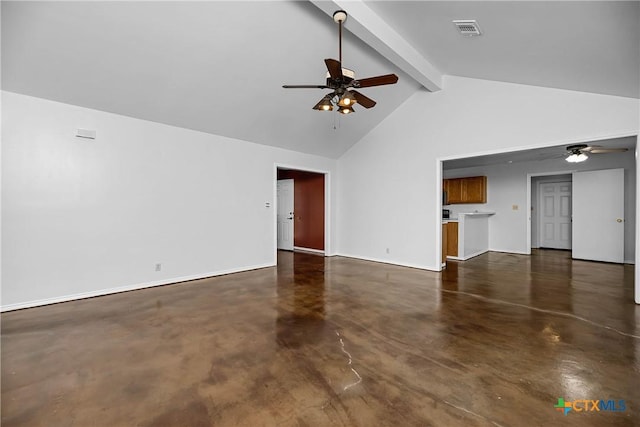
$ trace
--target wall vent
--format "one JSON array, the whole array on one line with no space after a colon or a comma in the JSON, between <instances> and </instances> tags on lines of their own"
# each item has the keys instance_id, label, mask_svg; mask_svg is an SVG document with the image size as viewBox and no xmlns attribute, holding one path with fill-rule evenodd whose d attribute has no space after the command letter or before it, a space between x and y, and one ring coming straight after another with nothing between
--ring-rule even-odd
<instances>
[{"instance_id":1,"label":"wall vent","mask_svg":"<svg viewBox=\"0 0 640 427\"><path fill-rule=\"evenodd\" d=\"M96 139L96 132L95 130L83 129L78 128L76 132L76 137L84 138L89 139Z\"/></svg>"},{"instance_id":2,"label":"wall vent","mask_svg":"<svg viewBox=\"0 0 640 427\"><path fill-rule=\"evenodd\" d=\"M452 21L462 35L467 36L477 36L481 35L480 28L475 20L455 20Z\"/></svg>"}]
</instances>

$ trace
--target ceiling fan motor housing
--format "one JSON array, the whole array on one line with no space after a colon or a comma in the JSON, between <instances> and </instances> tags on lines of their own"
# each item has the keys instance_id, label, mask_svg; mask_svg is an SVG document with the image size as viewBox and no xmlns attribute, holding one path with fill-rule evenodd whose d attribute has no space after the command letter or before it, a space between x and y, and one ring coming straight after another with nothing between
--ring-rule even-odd
<instances>
[{"instance_id":1,"label":"ceiling fan motor housing","mask_svg":"<svg viewBox=\"0 0 640 427\"><path fill-rule=\"evenodd\" d=\"M566 147L567 151L571 152L578 151L582 150L588 147L586 144L577 144L575 145L571 145Z\"/></svg>"},{"instance_id":2,"label":"ceiling fan motor housing","mask_svg":"<svg viewBox=\"0 0 640 427\"><path fill-rule=\"evenodd\" d=\"M333 17L334 22L339 23L343 23L345 22L347 18L347 14L346 11L342 10L337 10L339 11L334 12Z\"/></svg>"}]
</instances>

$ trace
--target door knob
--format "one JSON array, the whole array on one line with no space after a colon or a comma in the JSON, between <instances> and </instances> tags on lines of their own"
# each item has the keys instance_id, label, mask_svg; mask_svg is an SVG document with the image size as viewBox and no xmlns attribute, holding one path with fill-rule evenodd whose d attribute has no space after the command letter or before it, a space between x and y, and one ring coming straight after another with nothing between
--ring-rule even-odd
<instances>
[{"instance_id":1,"label":"door knob","mask_svg":"<svg viewBox=\"0 0 640 427\"><path fill-rule=\"evenodd\" d=\"M616 220L618 223L622 223L623 221L623 219L619 218Z\"/></svg>"}]
</instances>

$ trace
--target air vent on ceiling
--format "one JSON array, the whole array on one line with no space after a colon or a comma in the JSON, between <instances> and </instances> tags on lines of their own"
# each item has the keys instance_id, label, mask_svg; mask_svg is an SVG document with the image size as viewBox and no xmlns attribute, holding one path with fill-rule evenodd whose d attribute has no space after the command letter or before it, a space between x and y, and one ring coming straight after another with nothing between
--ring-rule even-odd
<instances>
[{"instance_id":1,"label":"air vent on ceiling","mask_svg":"<svg viewBox=\"0 0 640 427\"><path fill-rule=\"evenodd\" d=\"M480 28L475 20L455 20L452 21L462 35L467 36L477 36L481 35Z\"/></svg>"}]
</instances>

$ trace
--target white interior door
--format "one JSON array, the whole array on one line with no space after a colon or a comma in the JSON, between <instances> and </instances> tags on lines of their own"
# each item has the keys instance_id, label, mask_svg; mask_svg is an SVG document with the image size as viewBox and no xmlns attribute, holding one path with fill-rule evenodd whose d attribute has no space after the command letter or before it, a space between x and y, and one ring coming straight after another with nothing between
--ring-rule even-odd
<instances>
[{"instance_id":1,"label":"white interior door","mask_svg":"<svg viewBox=\"0 0 640 427\"><path fill-rule=\"evenodd\" d=\"M540 182L538 191L539 197L539 246L544 248L565 249L571 249L571 239L572 191L572 182Z\"/></svg>"},{"instance_id":2,"label":"white interior door","mask_svg":"<svg viewBox=\"0 0 640 427\"><path fill-rule=\"evenodd\" d=\"M598 171L580 172L573 173L573 205L572 254L573 258L608 262L623 263L624 259L624 169L611 169Z\"/></svg>"},{"instance_id":3,"label":"white interior door","mask_svg":"<svg viewBox=\"0 0 640 427\"><path fill-rule=\"evenodd\" d=\"M294 223L293 219L294 197L294 179L277 180L277 248L285 250L293 250Z\"/></svg>"}]
</instances>

